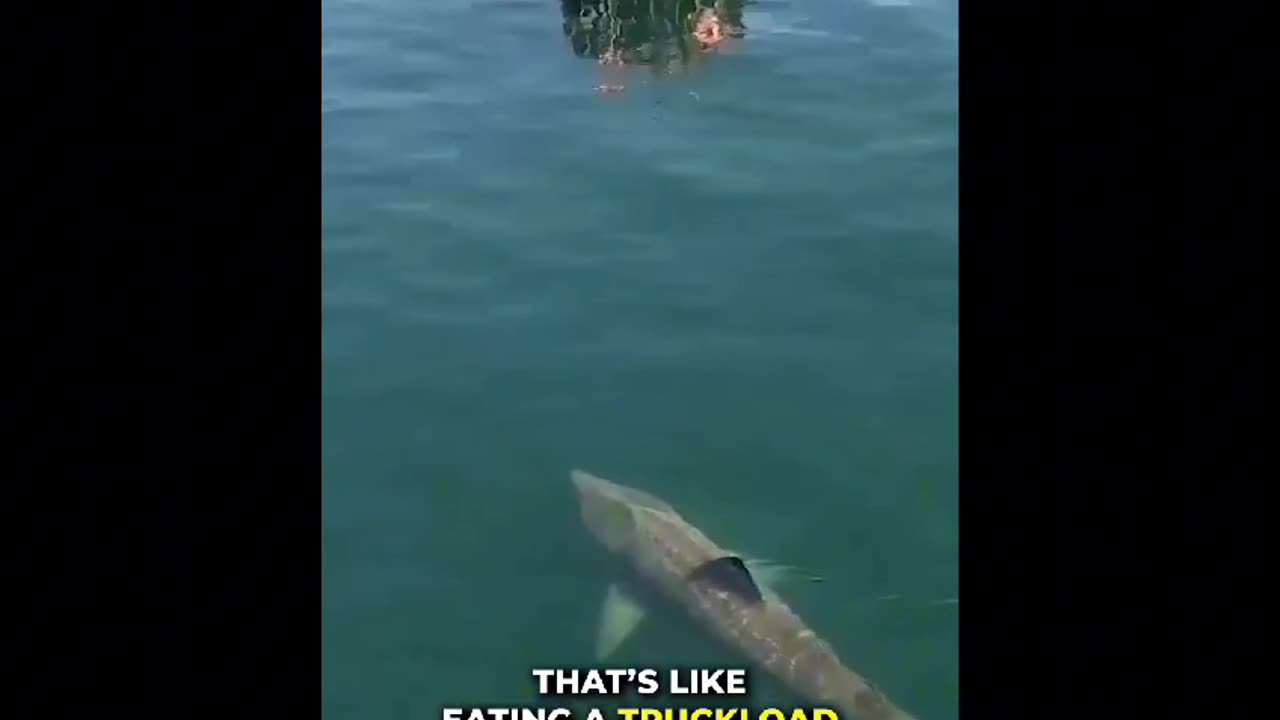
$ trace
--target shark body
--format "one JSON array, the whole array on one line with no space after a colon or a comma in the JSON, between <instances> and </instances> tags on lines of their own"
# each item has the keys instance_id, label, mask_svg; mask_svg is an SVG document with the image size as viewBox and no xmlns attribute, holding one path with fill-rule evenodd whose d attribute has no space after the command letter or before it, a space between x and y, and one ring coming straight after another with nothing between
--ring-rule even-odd
<instances>
[{"instance_id":1,"label":"shark body","mask_svg":"<svg viewBox=\"0 0 1280 720\"><path fill-rule=\"evenodd\" d=\"M782 601L759 571L753 572L748 562L716 544L681 516L671 505L647 493L575 470L570 474L579 496L582 519L589 532L611 553L628 562L636 576L680 606L719 639L769 671L802 699L840 711L841 720L915 720L859 675L845 666L828 643L821 639ZM611 585L605 600L597 643L597 658L601 660L620 645L645 615L643 609L616 584Z\"/></svg>"}]
</instances>

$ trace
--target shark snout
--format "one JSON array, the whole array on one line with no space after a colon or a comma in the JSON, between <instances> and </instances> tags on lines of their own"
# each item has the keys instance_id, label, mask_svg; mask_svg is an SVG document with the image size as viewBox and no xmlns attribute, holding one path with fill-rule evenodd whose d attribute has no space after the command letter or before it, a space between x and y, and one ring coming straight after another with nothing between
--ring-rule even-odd
<instances>
[{"instance_id":1,"label":"shark snout","mask_svg":"<svg viewBox=\"0 0 1280 720\"><path fill-rule=\"evenodd\" d=\"M620 552L628 545L633 526L633 520L630 507L623 496L623 487L579 470L573 470L570 476L578 495L581 517L585 527L595 539L612 552Z\"/></svg>"},{"instance_id":2,"label":"shark snout","mask_svg":"<svg viewBox=\"0 0 1280 720\"><path fill-rule=\"evenodd\" d=\"M618 499L620 486L613 483L580 470L572 470L571 479L579 495L580 500L591 498L603 499L610 498Z\"/></svg>"},{"instance_id":3,"label":"shark snout","mask_svg":"<svg viewBox=\"0 0 1280 720\"><path fill-rule=\"evenodd\" d=\"M577 490L583 520L589 531L603 544L612 551L617 552L629 547L639 525L653 522L655 516L679 519L679 515L674 508L665 501L644 491L606 480L580 470L573 470L570 476Z\"/></svg>"},{"instance_id":4,"label":"shark snout","mask_svg":"<svg viewBox=\"0 0 1280 720\"><path fill-rule=\"evenodd\" d=\"M583 521L590 532L609 549L616 552L628 547L638 523L636 513L640 513L647 518L653 514L678 518L676 511L666 502L648 493L600 478L580 470L573 470L570 475L577 492Z\"/></svg>"},{"instance_id":5,"label":"shark snout","mask_svg":"<svg viewBox=\"0 0 1280 720\"><path fill-rule=\"evenodd\" d=\"M666 502L646 492L601 478L580 470L573 470L571 474L571 479L577 489L580 501L585 502L592 501L620 505L630 508L642 508L662 513L675 515L676 511Z\"/></svg>"}]
</instances>

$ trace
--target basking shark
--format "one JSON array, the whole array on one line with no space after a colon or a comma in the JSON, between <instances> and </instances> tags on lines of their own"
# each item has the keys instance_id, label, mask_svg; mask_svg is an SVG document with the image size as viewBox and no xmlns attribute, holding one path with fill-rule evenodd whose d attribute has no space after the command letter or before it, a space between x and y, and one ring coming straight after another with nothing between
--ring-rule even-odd
<instances>
[{"instance_id":1,"label":"basking shark","mask_svg":"<svg viewBox=\"0 0 1280 720\"><path fill-rule=\"evenodd\" d=\"M766 669L804 700L839 711L842 720L915 720L863 678L843 664L832 648L809 628L769 586L782 577L777 566L764 566L725 550L684 519L670 504L642 491L614 483L576 469L570 475L579 497L582 520L591 535L610 553L625 561L638 579L684 609L715 636ZM633 595L616 582L609 586L604 603L596 647L597 660L603 660L619 647L642 620L646 611Z\"/></svg>"}]
</instances>

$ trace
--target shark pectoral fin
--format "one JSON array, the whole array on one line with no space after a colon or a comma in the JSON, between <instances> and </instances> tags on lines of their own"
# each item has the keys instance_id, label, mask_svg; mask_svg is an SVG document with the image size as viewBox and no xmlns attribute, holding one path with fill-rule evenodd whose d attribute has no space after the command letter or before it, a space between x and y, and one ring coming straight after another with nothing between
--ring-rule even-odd
<instances>
[{"instance_id":1,"label":"shark pectoral fin","mask_svg":"<svg viewBox=\"0 0 1280 720\"><path fill-rule=\"evenodd\" d=\"M602 606L599 626L597 632L595 652L597 661L603 660L614 653L619 646L627 639L645 616L645 610L635 599L615 583L609 586Z\"/></svg>"}]
</instances>

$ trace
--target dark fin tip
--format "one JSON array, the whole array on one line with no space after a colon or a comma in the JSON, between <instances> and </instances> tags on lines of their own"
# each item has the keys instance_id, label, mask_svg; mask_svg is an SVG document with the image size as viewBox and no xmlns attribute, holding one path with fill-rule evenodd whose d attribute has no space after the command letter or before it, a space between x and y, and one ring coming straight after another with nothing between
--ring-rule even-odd
<instances>
[{"instance_id":1,"label":"dark fin tip","mask_svg":"<svg viewBox=\"0 0 1280 720\"><path fill-rule=\"evenodd\" d=\"M736 556L725 556L704 563L693 570L687 578L692 582L705 582L732 593L753 604L764 602L762 593L742 559Z\"/></svg>"}]
</instances>

